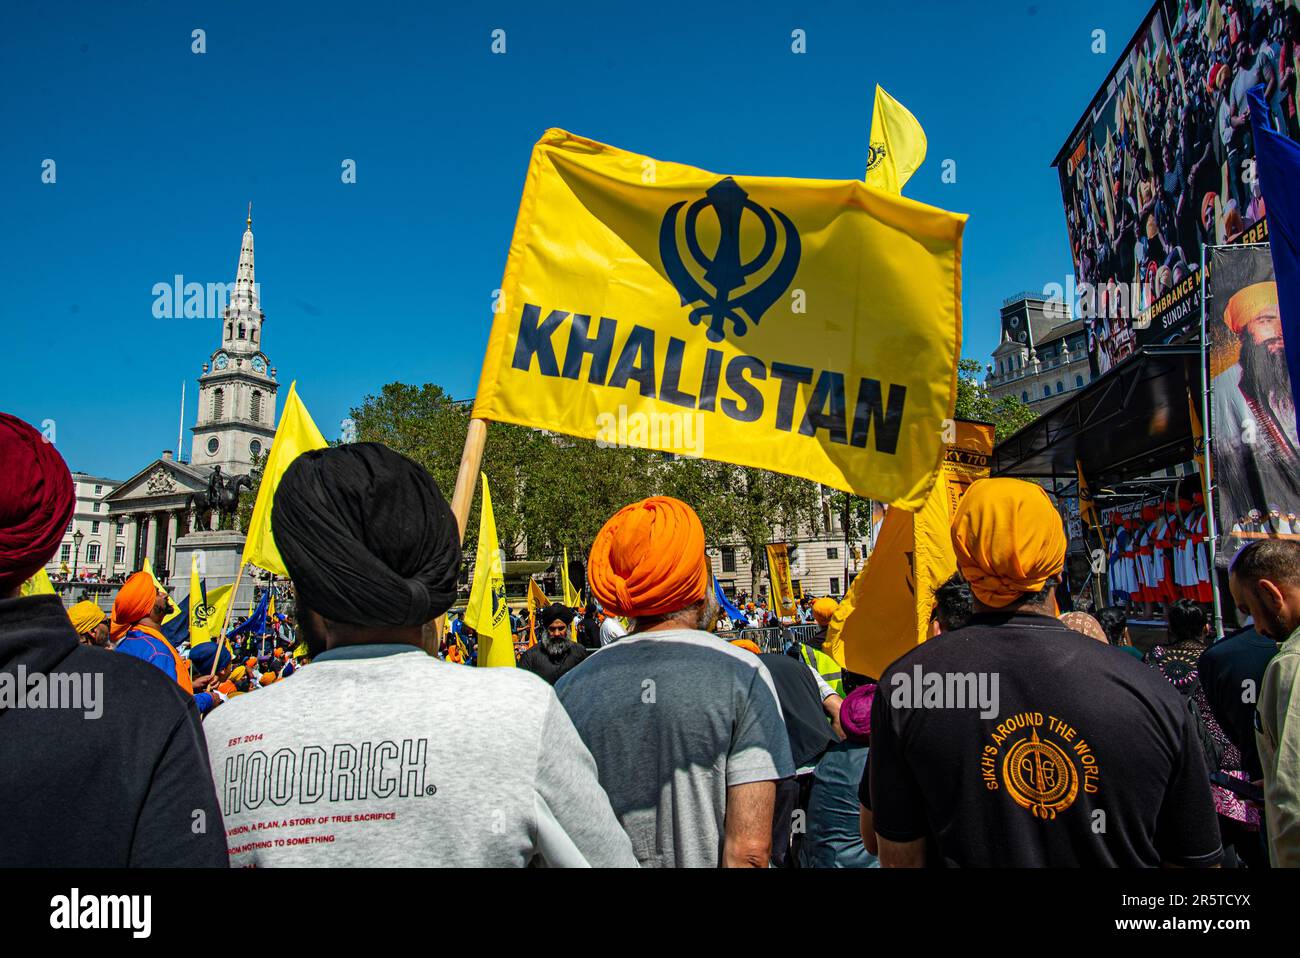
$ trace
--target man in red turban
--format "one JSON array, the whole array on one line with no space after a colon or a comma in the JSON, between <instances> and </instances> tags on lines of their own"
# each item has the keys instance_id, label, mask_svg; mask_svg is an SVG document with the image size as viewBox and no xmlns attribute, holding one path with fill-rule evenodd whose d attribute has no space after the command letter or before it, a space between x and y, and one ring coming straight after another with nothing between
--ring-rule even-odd
<instances>
[{"instance_id":1,"label":"man in red turban","mask_svg":"<svg viewBox=\"0 0 1300 958\"><path fill-rule=\"evenodd\" d=\"M71 475L59 454L32 426L0 412L0 726L0 796L30 796L29 800L9 802L0 821L0 867L223 867L228 863L225 834L206 756L200 722L188 696L136 660L79 642L78 632L57 594L21 595L21 584L53 557L68 526L75 502ZM191 826L200 811L210 827L196 831ZM87 796L93 796L94 812L87 814Z\"/></svg>"},{"instance_id":2,"label":"man in red turban","mask_svg":"<svg viewBox=\"0 0 1300 958\"><path fill-rule=\"evenodd\" d=\"M0 598L16 595L21 585L49 561L59 547L75 508L74 488L68 468L54 446L32 426L9 414L0 413L0 521Z\"/></svg>"},{"instance_id":3,"label":"man in red turban","mask_svg":"<svg viewBox=\"0 0 1300 958\"><path fill-rule=\"evenodd\" d=\"M709 633L718 614L700 519L688 505L670 497L652 497L618 511L596 536L587 570L592 594L608 612L631 619L631 631L560 677L555 690L596 763L599 778L642 866L667 867L767 866L771 855L776 782L795 773L790 747L771 675L760 659Z\"/></svg>"}]
</instances>

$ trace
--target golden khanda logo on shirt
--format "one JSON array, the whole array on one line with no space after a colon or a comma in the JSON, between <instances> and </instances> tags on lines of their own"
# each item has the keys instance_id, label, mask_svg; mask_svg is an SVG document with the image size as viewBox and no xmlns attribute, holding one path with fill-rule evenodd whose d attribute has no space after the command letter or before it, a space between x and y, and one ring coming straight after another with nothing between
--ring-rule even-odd
<instances>
[{"instance_id":1,"label":"golden khanda logo on shirt","mask_svg":"<svg viewBox=\"0 0 1300 958\"><path fill-rule=\"evenodd\" d=\"M1053 715L1037 712L1021 712L998 724L990 735L991 743L984 745L980 759L981 776L988 791L1004 791L1021 807L1040 820L1051 821L1074 804L1081 789L1086 795L1099 792L1100 773L1096 757L1091 747L1075 727Z\"/></svg>"}]
</instances>

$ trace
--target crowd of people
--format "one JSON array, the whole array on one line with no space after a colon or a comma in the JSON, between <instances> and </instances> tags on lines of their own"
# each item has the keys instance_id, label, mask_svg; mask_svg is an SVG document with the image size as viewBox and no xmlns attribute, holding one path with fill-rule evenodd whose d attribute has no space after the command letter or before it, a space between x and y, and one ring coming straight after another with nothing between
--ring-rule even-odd
<instances>
[{"instance_id":1,"label":"crowd of people","mask_svg":"<svg viewBox=\"0 0 1300 958\"><path fill-rule=\"evenodd\" d=\"M303 453L287 469L273 497L271 528L291 579L307 668L281 643L268 653L212 641L181 652L162 631L169 598L145 572L126 579L109 614L20 588L55 553L74 504L70 476L60 454L25 422L0 413L0 694L0 790L33 795L0 819L0 865L346 866L350 865L735 867L1300 865L1300 723L1290 720L1300 666L1300 542L1267 538L1247 545L1232 562L1231 594L1253 627L1211 644L1203 606L1185 597L1168 604L1168 639L1145 652L1134 649L1122 608L1095 617L1056 606L1067 543L1059 514L1041 487L1009 478L973 482L956 509L950 531L958 572L936 592L929 638L874 677L849 672L822 649L835 600L807 602L816 632L777 651L716 634L720 614L699 517L686 502L655 496L616 510L595 538L587 567L591 617L554 603L536 613L541 636L513 668L465 668L468 630L454 624L440 643L429 626L455 604L462 561L458 520L424 468L379 443L355 443ZM36 685L87 689L78 706L13 704ZM602 615L625 623L625 633L586 649L573 629Z\"/></svg>"},{"instance_id":2,"label":"crowd of people","mask_svg":"<svg viewBox=\"0 0 1300 958\"><path fill-rule=\"evenodd\" d=\"M1067 220L1078 278L1099 294L1088 306L1089 350L1098 352L1101 373L1133 350L1138 342L1131 321L1198 269L1201 246L1235 242L1265 214L1257 179L1244 173L1254 156L1246 92L1263 83L1273 126L1300 138L1296 65L1300 39L1300 10L1279 0L1228 0L1211 4L1195 0L1177 0L1170 12L1171 36L1164 36L1163 19L1155 17L1145 38L1128 54L1128 66L1077 147L1061 165ZM1162 333L1166 338L1181 335L1182 325Z\"/></svg>"}]
</instances>

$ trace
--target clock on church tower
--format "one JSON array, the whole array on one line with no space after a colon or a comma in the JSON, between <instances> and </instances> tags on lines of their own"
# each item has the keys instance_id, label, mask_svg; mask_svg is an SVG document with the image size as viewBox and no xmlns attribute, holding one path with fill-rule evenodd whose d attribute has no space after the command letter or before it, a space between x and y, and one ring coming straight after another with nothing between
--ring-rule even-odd
<instances>
[{"instance_id":1,"label":"clock on church tower","mask_svg":"<svg viewBox=\"0 0 1300 958\"><path fill-rule=\"evenodd\" d=\"M223 474L248 474L254 462L269 449L275 430L277 379L260 344L264 318L254 272L254 249L250 206L249 214L241 246L234 289L222 315L222 338L220 347L214 351L199 378L199 408L192 435L191 465L199 467L221 466Z\"/></svg>"}]
</instances>

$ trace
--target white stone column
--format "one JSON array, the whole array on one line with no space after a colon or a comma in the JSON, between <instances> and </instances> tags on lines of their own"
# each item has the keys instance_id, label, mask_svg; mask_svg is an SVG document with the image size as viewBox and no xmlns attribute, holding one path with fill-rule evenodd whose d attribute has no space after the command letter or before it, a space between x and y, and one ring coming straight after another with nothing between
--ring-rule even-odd
<instances>
[{"instance_id":1,"label":"white stone column","mask_svg":"<svg viewBox=\"0 0 1300 958\"><path fill-rule=\"evenodd\" d=\"M108 526L103 566L105 578L110 577L115 571L114 555L117 542L117 535L116 531L118 518L109 513L108 520Z\"/></svg>"},{"instance_id":2,"label":"white stone column","mask_svg":"<svg viewBox=\"0 0 1300 958\"><path fill-rule=\"evenodd\" d=\"M146 513L145 519L146 525L146 537L145 558L149 559L156 572L157 566L158 524L157 513Z\"/></svg>"}]
</instances>

